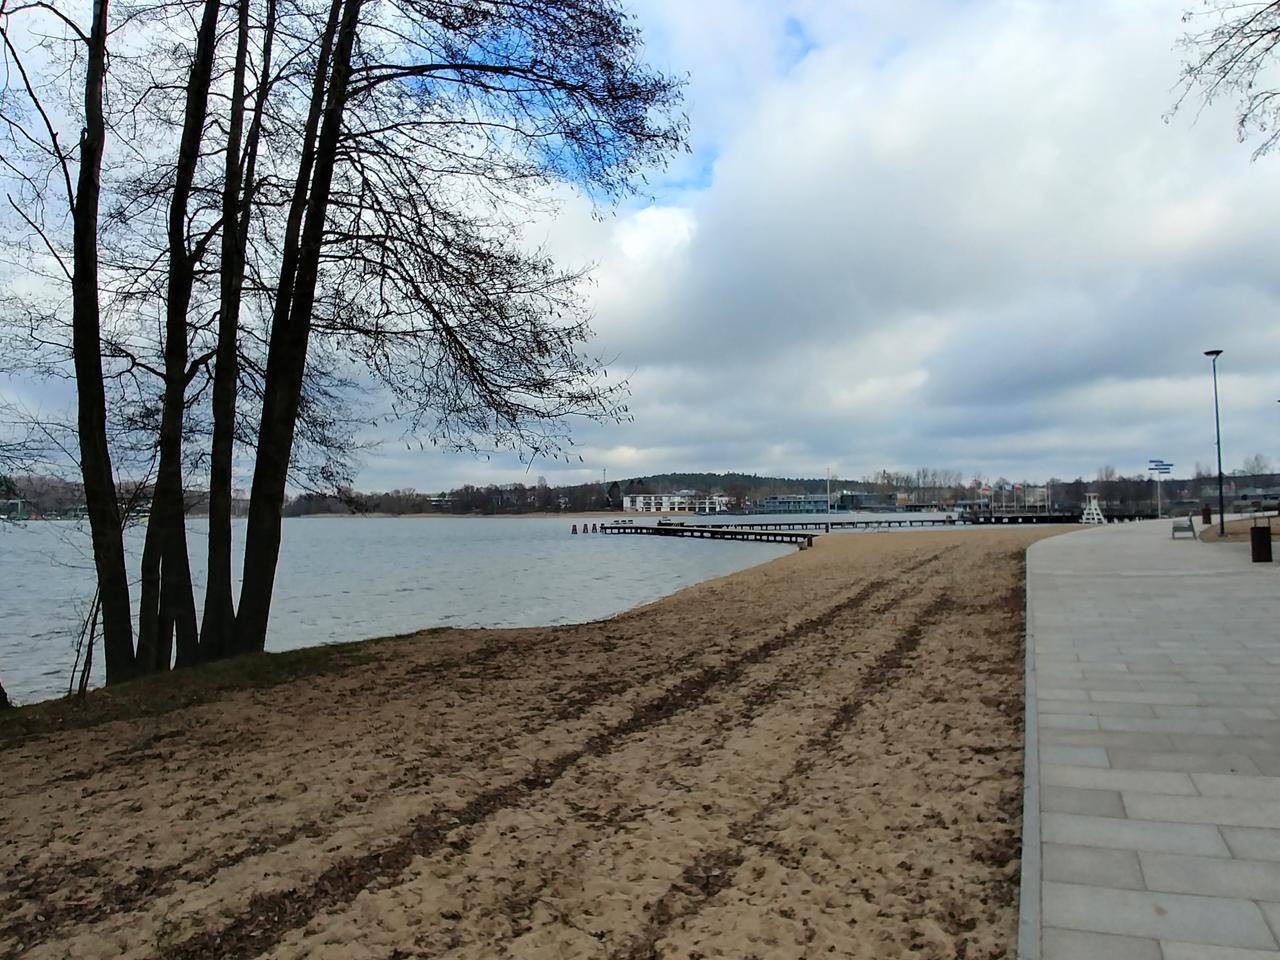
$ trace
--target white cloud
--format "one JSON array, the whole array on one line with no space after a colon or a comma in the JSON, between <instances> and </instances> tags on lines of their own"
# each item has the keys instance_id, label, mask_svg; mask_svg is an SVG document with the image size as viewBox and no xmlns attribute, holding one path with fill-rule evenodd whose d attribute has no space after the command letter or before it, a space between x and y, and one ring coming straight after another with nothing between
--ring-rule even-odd
<instances>
[{"instance_id":1,"label":"white cloud","mask_svg":"<svg viewBox=\"0 0 1280 960\"><path fill-rule=\"evenodd\" d=\"M647 207L618 222L614 230L614 243L626 258L634 264L644 267L659 265L669 261L688 246L697 226L688 210L677 208Z\"/></svg>"},{"instance_id":2,"label":"white cloud","mask_svg":"<svg viewBox=\"0 0 1280 960\"><path fill-rule=\"evenodd\" d=\"M600 265L601 336L635 374L635 424L589 434L620 439L655 456L649 469L714 467L725 462L783 473L814 472L835 459L860 472L882 465L942 464L991 472L1090 473L1103 461L1139 470L1149 455L1204 457L1203 419L1207 340L1228 344L1223 362L1280 391L1268 374L1280 357L1269 233L1280 206L1280 160L1251 163L1224 109L1166 119L1178 73L1179 16L1162 3L1057 4L995 3L882 5L776 3L772 19L747 3L748 21L783 47L785 16L799 15L814 46L804 60L779 69L755 36L737 62L776 65L752 74L748 98L730 96L732 123L716 125L714 176L706 187L659 200L686 210L698 227L650 273L606 258ZM696 94L704 64L720 94L725 77L745 75L718 36L699 34L673 44L715 62L690 64ZM1237 406L1235 427L1268 449L1261 408ZM1154 387L1167 381L1185 385L1166 402ZM690 25L668 10L663 35Z\"/></svg>"},{"instance_id":3,"label":"white cloud","mask_svg":"<svg viewBox=\"0 0 1280 960\"><path fill-rule=\"evenodd\" d=\"M692 153L652 180L651 195L598 221L584 201L572 200L544 228L547 246L569 265L594 262L595 348L632 381L634 422L578 429L582 466L535 465L530 474L587 479L681 469L737 469L817 475L830 465L848 474L927 464L1022 478L1089 475L1103 462L1136 473L1155 455L1189 466L1213 458L1210 371L1202 350L1221 346L1224 451L1231 465L1258 450L1280 461L1280 271L1275 270L1274 224L1280 220L1280 155L1250 163L1250 146L1237 143L1229 104L1167 118L1179 74L1180 9L1164 0L1102 0L1086 5L1048 0L704 0L634 0L655 64L688 75ZM361 486L439 486L523 477L515 461L401 454L371 458Z\"/></svg>"}]
</instances>

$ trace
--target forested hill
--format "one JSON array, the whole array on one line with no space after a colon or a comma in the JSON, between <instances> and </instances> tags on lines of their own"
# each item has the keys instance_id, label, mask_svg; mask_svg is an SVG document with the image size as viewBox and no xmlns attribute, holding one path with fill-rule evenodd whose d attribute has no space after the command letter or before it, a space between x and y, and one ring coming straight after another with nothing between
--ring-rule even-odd
<instances>
[{"instance_id":1,"label":"forested hill","mask_svg":"<svg viewBox=\"0 0 1280 960\"><path fill-rule=\"evenodd\" d=\"M382 492L341 491L334 495L307 493L291 499L285 506L286 517L322 513L384 513L395 514L441 512L459 514L521 513L621 509L624 495L642 493L670 493L682 490L727 494L737 507L765 496L824 492L826 478L780 478L752 474L699 472L695 473L667 473L569 485L550 485L540 476L536 485L512 484L482 486L468 485L435 493L422 492L411 488ZM867 489L868 482L832 479L832 490Z\"/></svg>"},{"instance_id":2,"label":"forested hill","mask_svg":"<svg viewBox=\"0 0 1280 960\"><path fill-rule=\"evenodd\" d=\"M664 493L679 490L694 490L704 492L720 491L735 496L755 497L772 495L814 493L824 492L827 484L826 478L788 478L731 472L725 473L700 472L694 473L671 472L624 479L619 481L623 494L634 492ZM866 482L833 478L830 483L833 489L864 489L870 485Z\"/></svg>"}]
</instances>

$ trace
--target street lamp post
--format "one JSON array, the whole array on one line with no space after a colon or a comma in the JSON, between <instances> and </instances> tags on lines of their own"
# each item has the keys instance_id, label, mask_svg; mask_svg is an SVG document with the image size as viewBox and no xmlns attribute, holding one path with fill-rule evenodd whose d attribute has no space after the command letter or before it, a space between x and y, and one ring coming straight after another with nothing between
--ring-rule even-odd
<instances>
[{"instance_id":1,"label":"street lamp post","mask_svg":"<svg viewBox=\"0 0 1280 960\"><path fill-rule=\"evenodd\" d=\"M1216 371L1216 361L1223 351L1219 349L1205 351L1204 355L1211 358L1213 378L1215 417L1215 429L1217 452L1220 537L1225 538L1225 508L1220 426L1218 391Z\"/></svg>"}]
</instances>

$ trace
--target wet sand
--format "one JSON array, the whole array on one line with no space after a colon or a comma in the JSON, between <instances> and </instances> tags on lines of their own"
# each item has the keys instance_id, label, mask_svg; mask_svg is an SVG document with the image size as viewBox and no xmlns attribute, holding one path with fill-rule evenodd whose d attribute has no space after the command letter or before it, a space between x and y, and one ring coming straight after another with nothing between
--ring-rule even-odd
<instances>
[{"instance_id":1,"label":"wet sand","mask_svg":"<svg viewBox=\"0 0 1280 960\"><path fill-rule=\"evenodd\" d=\"M694 588L604 622L558 628L439 632L378 644L373 662L168 713L49 735L0 752L0 957L496 958L985 958L1012 957L1015 940L1021 793L1024 549L1051 529L828 536L809 550Z\"/></svg>"}]
</instances>

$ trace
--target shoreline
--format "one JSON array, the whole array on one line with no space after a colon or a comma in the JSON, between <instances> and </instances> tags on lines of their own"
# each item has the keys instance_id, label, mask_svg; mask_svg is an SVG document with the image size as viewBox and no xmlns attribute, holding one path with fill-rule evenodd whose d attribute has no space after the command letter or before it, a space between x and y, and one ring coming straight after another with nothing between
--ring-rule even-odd
<instances>
[{"instance_id":1,"label":"shoreline","mask_svg":"<svg viewBox=\"0 0 1280 960\"><path fill-rule=\"evenodd\" d=\"M452 520L475 519L519 519L536 518L593 519L624 516L624 511L543 512L481 514L477 513L465 514L439 513L414 513L396 514L377 512L340 514L336 513L325 513L307 514L286 519L444 519Z\"/></svg>"},{"instance_id":2,"label":"shoreline","mask_svg":"<svg viewBox=\"0 0 1280 960\"><path fill-rule=\"evenodd\" d=\"M872 957L892 944L920 943L918 957L993 957L1012 947L1016 922L1021 783L1022 574L1025 545L1055 531L1029 530L824 538L813 548L693 586L606 620L566 627L498 630L441 630L348 645L324 668L245 688L223 687L206 700L151 716L35 733L5 750L4 814L16 881L33 894L0 905L0 951L39 943L31 957L137 952L149 943L178 960L223 952L284 957L347 957L357 945L376 952L461 950L477 958L507 951L530 958L609 956L798 956L809 943L817 956ZM120 803L146 812L119 821Z\"/></svg>"}]
</instances>

